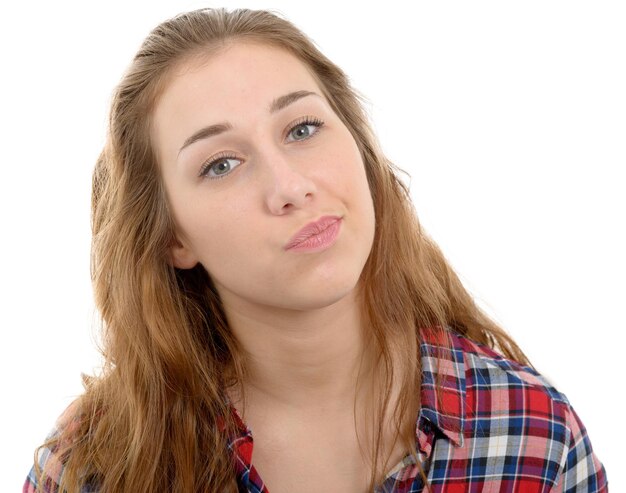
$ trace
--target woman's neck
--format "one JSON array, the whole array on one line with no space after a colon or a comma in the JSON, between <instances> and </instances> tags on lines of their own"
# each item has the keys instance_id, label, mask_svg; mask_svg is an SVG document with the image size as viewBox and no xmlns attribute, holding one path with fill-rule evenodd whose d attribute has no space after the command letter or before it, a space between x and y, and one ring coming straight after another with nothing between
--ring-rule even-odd
<instances>
[{"instance_id":1,"label":"woman's neck","mask_svg":"<svg viewBox=\"0 0 626 493\"><path fill-rule=\"evenodd\" d=\"M312 409L332 407L352 410L358 390L367 382L373 363L359 304L353 292L332 305L305 311L270 310L241 303L225 305L230 327L244 351L246 368L246 379L243 386L246 394L254 394L256 400L261 399L267 406L272 404L293 409Z\"/></svg>"}]
</instances>

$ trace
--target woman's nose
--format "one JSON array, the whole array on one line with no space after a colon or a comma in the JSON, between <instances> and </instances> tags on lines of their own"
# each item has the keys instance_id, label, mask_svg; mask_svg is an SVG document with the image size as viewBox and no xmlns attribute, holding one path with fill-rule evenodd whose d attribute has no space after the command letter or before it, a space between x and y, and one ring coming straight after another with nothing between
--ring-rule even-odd
<instances>
[{"instance_id":1,"label":"woman's nose","mask_svg":"<svg viewBox=\"0 0 626 493\"><path fill-rule=\"evenodd\" d=\"M317 191L314 183L306 173L305 164L278 152L263 157L266 161L264 166L266 183L265 192L266 205L272 214L281 215L294 208L300 208L313 198Z\"/></svg>"}]
</instances>

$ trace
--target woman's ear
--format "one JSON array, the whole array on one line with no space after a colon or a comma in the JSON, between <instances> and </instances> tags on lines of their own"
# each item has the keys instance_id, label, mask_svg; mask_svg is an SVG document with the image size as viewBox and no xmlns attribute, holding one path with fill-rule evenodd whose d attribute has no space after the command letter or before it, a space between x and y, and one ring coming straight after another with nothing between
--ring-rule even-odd
<instances>
[{"instance_id":1,"label":"woman's ear","mask_svg":"<svg viewBox=\"0 0 626 493\"><path fill-rule=\"evenodd\" d=\"M173 266L180 269L190 269L196 266L198 262L198 260L190 248L184 245L179 239L175 239L174 244L170 248L170 261Z\"/></svg>"}]
</instances>

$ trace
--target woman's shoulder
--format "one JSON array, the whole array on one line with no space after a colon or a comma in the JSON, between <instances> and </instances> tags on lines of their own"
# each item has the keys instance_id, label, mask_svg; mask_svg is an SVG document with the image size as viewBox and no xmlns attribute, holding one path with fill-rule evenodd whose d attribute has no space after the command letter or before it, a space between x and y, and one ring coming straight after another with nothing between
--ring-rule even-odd
<instances>
[{"instance_id":1,"label":"woman's shoulder","mask_svg":"<svg viewBox=\"0 0 626 493\"><path fill-rule=\"evenodd\" d=\"M566 488L581 484L589 485L589 491L604 491L606 484L606 472L594 453L585 427L566 396L534 368L505 357L492 348L474 341L450 329L444 334L445 344L440 339L426 339L422 345L422 363L426 382L441 382L444 393L444 412L454 408L459 429L467 445L474 450L489 450L489 461L496 463L495 455L502 454L502 464L519 459L530 468L535 458L543 464L546 477ZM455 406L445 406L446 397L451 402L457 402Z\"/></svg>"},{"instance_id":2,"label":"woman's shoulder","mask_svg":"<svg viewBox=\"0 0 626 493\"><path fill-rule=\"evenodd\" d=\"M475 416L485 415L487 411L501 416L505 413L514 416L551 420L555 426L563 426L565 435L580 423L566 395L557 389L553 383L533 367L503 356L495 349L476 342L459 334L450 333L451 346L459 352L459 360L463 371L464 389L466 398L467 412ZM489 406L485 409L485 398L488 398Z\"/></svg>"},{"instance_id":3,"label":"woman's shoulder","mask_svg":"<svg viewBox=\"0 0 626 493\"><path fill-rule=\"evenodd\" d=\"M57 452L57 447L51 444L57 440L59 435L59 430L55 426L45 439L45 444L38 448L37 453L36 462L30 470L23 486L23 493L32 493L36 492L55 493L59 490L59 486L63 472L64 466L60 456Z\"/></svg>"},{"instance_id":4,"label":"woman's shoulder","mask_svg":"<svg viewBox=\"0 0 626 493\"><path fill-rule=\"evenodd\" d=\"M569 405L567 397L556 389L550 381L532 367L506 357L493 348L475 341L447 327L442 331L436 332L432 331L422 332L422 341L421 346L422 362L427 371L437 373L439 367L439 372L444 371L463 381L464 386L493 390L509 388L517 388L537 391L547 396L552 400Z\"/></svg>"},{"instance_id":5,"label":"woman's shoulder","mask_svg":"<svg viewBox=\"0 0 626 493\"><path fill-rule=\"evenodd\" d=\"M23 486L23 493L57 493L64 473L65 463L62 452L64 448L64 440L73 435L78 429L80 425L80 419L79 400L76 400L66 408L56 421L52 429L47 436L42 446L37 449L36 463L32 467ZM82 489L81 493L94 492L93 488Z\"/></svg>"},{"instance_id":6,"label":"woman's shoulder","mask_svg":"<svg viewBox=\"0 0 626 493\"><path fill-rule=\"evenodd\" d=\"M453 344L463 352L467 379L470 385L479 386L487 385L496 388L515 388L524 389L530 392L536 392L553 401L569 405L567 397L561 392L543 375L534 368L503 356L497 350L485 345L476 342L459 334L451 333Z\"/></svg>"}]
</instances>

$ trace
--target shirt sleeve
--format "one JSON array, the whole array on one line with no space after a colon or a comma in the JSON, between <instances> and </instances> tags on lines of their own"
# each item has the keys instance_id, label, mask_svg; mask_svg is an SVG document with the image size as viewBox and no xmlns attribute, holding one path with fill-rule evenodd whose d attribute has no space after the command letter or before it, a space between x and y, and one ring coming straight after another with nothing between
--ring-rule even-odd
<instances>
[{"instance_id":1,"label":"shirt sleeve","mask_svg":"<svg viewBox=\"0 0 626 493\"><path fill-rule=\"evenodd\" d=\"M594 453L586 429L573 408L569 407L568 420L568 428L571 434L568 441L565 455L563 459L563 468L554 492L573 493L603 493L608 492L608 483L604 467Z\"/></svg>"}]
</instances>

